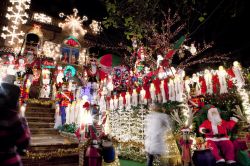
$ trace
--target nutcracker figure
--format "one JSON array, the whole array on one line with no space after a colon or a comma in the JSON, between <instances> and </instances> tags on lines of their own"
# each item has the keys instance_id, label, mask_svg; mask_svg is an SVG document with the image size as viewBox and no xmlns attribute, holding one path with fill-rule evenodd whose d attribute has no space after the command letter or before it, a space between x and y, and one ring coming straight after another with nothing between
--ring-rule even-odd
<instances>
[{"instance_id":1,"label":"nutcracker figure","mask_svg":"<svg viewBox=\"0 0 250 166\"><path fill-rule=\"evenodd\" d=\"M61 92L59 92L57 96L57 100L59 101L60 109L62 124L62 125L65 124L66 120L66 109L73 100L74 98L73 94L68 89L67 83L63 83L62 87Z\"/></svg>"},{"instance_id":2,"label":"nutcracker figure","mask_svg":"<svg viewBox=\"0 0 250 166\"><path fill-rule=\"evenodd\" d=\"M204 100L204 96L202 95L197 95L196 90L195 84L191 85L193 84L190 84L190 93L191 99L189 101L190 106L193 110L194 111L199 111L205 104Z\"/></svg>"}]
</instances>

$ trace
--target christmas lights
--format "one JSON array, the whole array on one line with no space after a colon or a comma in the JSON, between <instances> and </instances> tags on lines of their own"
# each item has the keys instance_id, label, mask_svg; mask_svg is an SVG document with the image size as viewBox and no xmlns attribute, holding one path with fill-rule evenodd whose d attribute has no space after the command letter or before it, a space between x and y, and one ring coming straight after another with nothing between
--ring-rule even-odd
<instances>
[{"instance_id":1,"label":"christmas lights","mask_svg":"<svg viewBox=\"0 0 250 166\"><path fill-rule=\"evenodd\" d=\"M97 20L92 20L92 24L91 22L90 27L91 28L94 34L98 34L102 31L101 22L95 21Z\"/></svg>"},{"instance_id":2,"label":"christmas lights","mask_svg":"<svg viewBox=\"0 0 250 166\"><path fill-rule=\"evenodd\" d=\"M250 123L250 102L248 92L243 88L242 84L238 83L236 83L237 91L238 92L240 96L242 101L242 105L243 107L244 113L246 116L248 123Z\"/></svg>"},{"instance_id":3,"label":"christmas lights","mask_svg":"<svg viewBox=\"0 0 250 166\"><path fill-rule=\"evenodd\" d=\"M80 53L79 60L79 64L84 65L86 65L89 60L89 57L87 53L87 49L85 48L83 48Z\"/></svg>"},{"instance_id":4,"label":"christmas lights","mask_svg":"<svg viewBox=\"0 0 250 166\"><path fill-rule=\"evenodd\" d=\"M43 46L42 49L44 55L48 57L53 58L55 60L59 58L61 54L60 51L61 45L59 44L54 43L50 41L45 41Z\"/></svg>"},{"instance_id":5,"label":"christmas lights","mask_svg":"<svg viewBox=\"0 0 250 166\"><path fill-rule=\"evenodd\" d=\"M11 46L16 45L16 43L22 43L22 37L23 37L25 33L24 32L19 30L19 26L26 23L28 18L28 14L24 11L30 8L30 6L31 0L10 0L10 4L11 2L12 6L8 7L6 17L9 21L9 25L8 26L4 26L2 30L3 30L3 33L1 35L2 38L6 39Z\"/></svg>"},{"instance_id":6,"label":"christmas lights","mask_svg":"<svg viewBox=\"0 0 250 166\"><path fill-rule=\"evenodd\" d=\"M41 13L34 13L32 18L34 19L32 20L36 20L35 21L47 24L52 24L52 17L45 15L47 14Z\"/></svg>"},{"instance_id":7,"label":"christmas lights","mask_svg":"<svg viewBox=\"0 0 250 166\"><path fill-rule=\"evenodd\" d=\"M3 29L3 31L6 33L2 33L1 36L4 39L9 39L8 42L10 45L14 45L16 42L17 41L18 43L22 43L23 39L20 37L23 37L25 33L22 31L18 31L19 28L15 25L13 25L9 27L4 26Z\"/></svg>"},{"instance_id":8,"label":"christmas lights","mask_svg":"<svg viewBox=\"0 0 250 166\"><path fill-rule=\"evenodd\" d=\"M31 0L10 0L10 3L13 5L7 9L8 13L6 14L6 18L11 21L14 25L24 24L26 23L28 18L28 14L24 11L30 8L30 6Z\"/></svg>"},{"instance_id":9,"label":"christmas lights","mask_svg":"<svg viewBox=\"0 0 250 166\"><path fill-rule=\"evenodd\" d=\"M69 30L71 34L72 35L76 37L81 37L78 35L84 36L87 32L87 30L83 28L83 22L88 20L87 16L83 16L81 19L78 15L78 11L75 7L73 10L74 14L72 15L65 15L64 13L60 13L59 15L61 18L66 17L64 23L60 22L58 25L64 30Z\"/></svg>"}]
</instances>

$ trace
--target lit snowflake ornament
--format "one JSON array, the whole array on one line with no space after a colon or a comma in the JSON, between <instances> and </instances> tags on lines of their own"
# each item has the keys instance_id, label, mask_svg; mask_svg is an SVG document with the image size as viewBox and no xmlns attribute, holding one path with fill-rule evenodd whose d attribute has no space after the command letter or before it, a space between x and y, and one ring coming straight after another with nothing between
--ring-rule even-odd
<instances>
[{"instance_id":1,"label":"lit snowflake ornament","mask_svg":"<svg viewBox=\"0 0 250 166\"><path fill-rule=\"evenodd\" d=\"M23 39L20 37L23 37L25 33L22 31L18 31L18 27L16 25L12 25L10 28L5 26L3 28L3 34L2 32L1 37L4 39L8 39L8 43L11 45L14 45L17 40L18 43L22 43Z\"/></svg>"},{"instance_id":2,"label":"lit snowflake ornament","mask_svg":"<svg viewBox=\"0 0 250 166\"><path fill-rule=\"evenodd\" d=\"M75 7L75 9L73 9L74 14L70 15L66 15L65 17L65 14L64 13L60 13L59 15L61 18L66 17L64 22L65 23L60 22L59 25L62 29L66 31L70 31L71 35L76 36L74 37L79 37L80 35L83 36L87 33L87 30L83 28L83 22L88 20L87 16L83 16L82 18L78 16L78 11Z\"/></svg>"},{"instance_id":3,"label":"lit snowflake ornament","mask_svg":"<svg viewBox=\"0 0 250 166\"><path fill-rule=\"evenodd\" d=\"M25 11L30 8L31 0L10 0L11 5L12 6L8 7L6 17L9 21L9 26L4 26L2 30L3 30L3 32L0 36L8 41L6 42L12 46L17 44L15 43L22 43L23 39L22 39L25 33L24 32L19 30L19 26L26 23L28 18L28 14Z\"/></svg>"},{"instance_id":4,"label":"lit snowflake ornament","mask_svg":"<svg viewBox=\"0 0 250 166\"><path fill-rule=\"evenodd\" d=\"M6 18L12 22L13 24L18 25L21 23L21 24L25 24L26 23L29 16L28 15L25 11L26 10L30 8L30 5L31 1L29 0L10 0L10 3L13 5L10 7L8 7L7 11Z\"/></svg>"}]
</instances>

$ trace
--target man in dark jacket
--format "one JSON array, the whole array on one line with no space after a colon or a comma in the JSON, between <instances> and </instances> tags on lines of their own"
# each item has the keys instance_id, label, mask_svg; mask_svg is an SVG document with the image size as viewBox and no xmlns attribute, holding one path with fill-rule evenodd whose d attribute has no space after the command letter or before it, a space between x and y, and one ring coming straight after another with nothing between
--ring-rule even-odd
<instances>
[{"instance_id":1,"label":"man in dark jacket","mask_svg":"<svg viewBox=\"0 0 250 166\"><path fill-rule=\"evenodd\" d=\"M22 166L20 154L28 147L30 140L30 132L26 121L24 117L20 117L18 105L19 95L20 97L20 90L18 86L13 85L14 80L14 76L10 76L8 75L1 81L0 86L0 166Z\"/></svg>"}]
</instances>

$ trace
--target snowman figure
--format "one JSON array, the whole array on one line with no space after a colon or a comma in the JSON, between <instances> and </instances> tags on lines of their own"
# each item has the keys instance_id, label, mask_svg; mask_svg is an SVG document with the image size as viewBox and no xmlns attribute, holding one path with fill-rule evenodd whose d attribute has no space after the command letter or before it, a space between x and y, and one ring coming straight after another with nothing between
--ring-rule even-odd
<instances>
[{"instance_id":1,"label":"snowman figure","mask_svg":"<svg viewBox=\"0 0 250 166\"><path fill-rule=\"evenodd\" d=\"M58 66L57 71L58 69L58 73L56 79L57 84L62 83L63 83L63 79L64 75L62 66Z\"/></svg>"},{"instance_id":2,"label":"snowman figure","mask_svg":"<svg viewBox=\"0 0 250 166\"><path fill-rule=\"evenodd\" d=\"M51 87L50 86L50 79L43 79L43 84L42 88L40 92L40 98L49 98L50 96Z\"/></svg>"},{"instance_id":3,"label":"snowman figure","mask_svg":"<svg viewBox=\"0 0 250 166\"><path fill-rule=\"evenodd\" d=\"M50 82L50 71L48 69L44 69L43 71L42 69L42 77L43 75L42 83L42 85L43 83L42 88L40 92L40 98L49 98L50 96L51 89Z\"/></svg>"}]
</instances>

